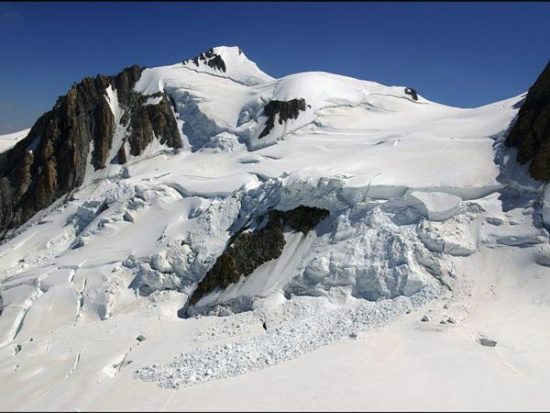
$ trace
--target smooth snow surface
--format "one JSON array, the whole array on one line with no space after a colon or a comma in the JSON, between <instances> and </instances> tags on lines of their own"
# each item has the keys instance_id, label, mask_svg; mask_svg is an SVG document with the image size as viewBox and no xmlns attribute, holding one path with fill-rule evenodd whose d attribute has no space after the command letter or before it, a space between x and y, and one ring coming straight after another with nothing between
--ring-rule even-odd
<instances>
[{"instance_id":1,"label":"smooth snow surface","mask_svg":"<svg viewBox=\"0 0 550 413\"><path fill-rule=\"evenodd\" d=\"M450 107L406 94L404 86L387 86L322 72L299 73L275 80L261 71L237 48L214 48L225 62L226 72L189 62L145 70L134 90L147 95L163 92L172 97L184 147L177 151L153 141L139 158L130 156L126 165L110 164L98 172L89 164L83 186L68 198L59 200L12 234L0 246L0 410L329 410L546 409L550 404L550 339L550 264L548 190L529 179L502 142L524 95L470 110ZM286 230L283 254L227 288L205 295L193 309L198 316L180 320L177 315L235 232L270 209L290 210L302 205L327 209L331 215L306 235ZM262 109L271 100L287 101L304 98L307 108L284 122L277 113L271 132L260 138L268 120ZM117 125L123 115L114 89L106 91ZM111 159L122 143L126 130L120 125L114 135ZM493 349L480 344L483 338L498 342Z\"/></svg>"},{"instance_id":2,"label":"smooth snow surface","mask_svg":"<svg viewBox=\"0 0 550 413\"><path fill-rule=\"evenodd\" d=\"M0 153L5 152L15 146L18 142L26 137L30 131L30 128L21 131L9 134L0 135Z\"/></svg>"}]
</instances>

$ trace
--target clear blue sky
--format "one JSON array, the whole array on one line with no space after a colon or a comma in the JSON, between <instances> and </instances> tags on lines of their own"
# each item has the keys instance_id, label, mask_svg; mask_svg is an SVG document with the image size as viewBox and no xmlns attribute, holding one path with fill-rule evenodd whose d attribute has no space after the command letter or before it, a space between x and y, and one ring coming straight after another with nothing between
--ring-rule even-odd
<instances>
[{"instance_id":1,"label":"clear blue sky","mask_svg":"<svg viewBox=\"0 0 550 413\"><path fill-rule=\"evenodd\" d=\"M134 63L150 67L169 64L194 56L210 47L220 45L237 45L266 72L276 77L303 71L321 70L392 85L405 85L416 88L426 98L450 105L472 107L514 96L528 89L550 58L550 3L231 3L0 3L0 134L30 126L40 114L50 109L59 95L65 94L70 86L84 77L99 74L115 74Z\"/></svg>"}]
</instances>

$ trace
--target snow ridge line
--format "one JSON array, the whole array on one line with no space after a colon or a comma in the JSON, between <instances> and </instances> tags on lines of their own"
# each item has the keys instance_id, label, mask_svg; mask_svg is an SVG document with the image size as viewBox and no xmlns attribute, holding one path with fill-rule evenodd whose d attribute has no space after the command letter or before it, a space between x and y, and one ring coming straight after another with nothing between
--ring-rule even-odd
<instances>
[{"instance_id":1,"label":"snow ridge line","mask_svg":"<svg viewBox=\"0 0 550 413\"><path fill-rule=\"evenodd\" d=\"M183 62L181 67L181 69L185 69L194 72L198 74L203 74L222 79L226 79L238 84L246 87L253 88L259 86L263 86L267 84L277 82L278 80L279 79L275 79L258 85L248 85L243 82L239 81L228 76L217 75L213 73L201 71L183 65ZM165 88L161 88L162 91Z\"/></svg>"}]
</instances>

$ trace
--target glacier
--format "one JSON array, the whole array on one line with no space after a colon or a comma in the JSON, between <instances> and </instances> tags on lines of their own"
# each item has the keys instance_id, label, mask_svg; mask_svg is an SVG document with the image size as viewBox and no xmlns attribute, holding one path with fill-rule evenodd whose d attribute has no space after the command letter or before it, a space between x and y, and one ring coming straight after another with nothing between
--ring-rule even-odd
<instances>
[{"instance_id":1,"label":"glacier","mask_svg":"<svg viewBox=\"0 0 550 413\"><path fill-rule=\"evenodd\" d=\"M528 178L524 167L513 164L513 149L504 148L504 141L526 94L477 108L456 108L433 102L404 86L390 86L322 72L306 72L275 79L260 70L238 47L216 47L194 59L167 66L144 69L133 91L147 98L143 105L157 105L168 95L182 147L171 147L156 136L139 155L132 155L117 90L110 86L105 93L116 126L104 169L95 169L90 151L82 184L11 232L0 246L0 380L7 385L0 407L32 410L44 405L49 409L97 408L112 402L118 388L133 394L153 382L157 399L167 389L190 388L199 383L258 373L272 366L296 362L351 337L368 337L383 328L393 328L433 307L460 320L455 329L466 329L469 311L479 318L477 294L518 289L540 291L535 305L531 301L520 314L532 314L532 304L549 315L549 186ZM302 206L327 210L329 215L306 234L284 225L284 247L277 258L264 263L228 286L208 293L195 303L189 302L198 286L238 233L259 231L254 222L271 211L292 211ZM28 134L29 130L0 138L0 152L5 152ZM127 162L115 162L120 147L126 147ZM489 329L493 336L506 343L507 334ZM523 279L516 269L520 263L530 270ZM510 256L517 260L506 270L500 267ZM442 303L451 303L457 314L441 309ZM270 114L263 110L271 102L280 102ZM470 337L481 328L459 333ZM507 274L505 281L498 281L498 271ZM483 279L477 270L492 274ZM134 339L143 333L145 342Z\"/></svg>"}]
</instances>

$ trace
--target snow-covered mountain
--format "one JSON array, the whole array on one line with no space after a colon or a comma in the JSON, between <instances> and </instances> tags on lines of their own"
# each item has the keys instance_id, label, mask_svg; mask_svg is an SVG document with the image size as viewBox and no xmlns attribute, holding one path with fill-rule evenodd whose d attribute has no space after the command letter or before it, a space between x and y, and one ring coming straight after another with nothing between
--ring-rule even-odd
<instances>
[{"instance_id":1,"label":"snow-covered mountain","mask_svg":"<svg viewBox=\"0 0 550 413\"><path fill-rule=\"evenodd\" d=\"M122 389L132 396L151 380L171 389L249 372L292 359L344 337L357 337L362 330L380 327L410 312L425 312L428 306L444 303L450 320L433 328L466 328L488 282L499 284L499 261L525 268L525 275L509 271L506 282L519 284L519 294L536 289L539 297L523 301L520 314L542 320L549 315L550 279L549 213L550 191L516 160L516 149L504 145L511 129L510 146L520 147L529 124L524 118L543 111L537 91L474 109L454 108L430 101L408 86L390 86L322 72L297 73L276 80L262 71L238 47L216 47L182 63L154 68L129 67L117 75L88 78L73 87L30 130L0 138L0 227L4 238L0 248L0 379L7 392L0 402L2 408L34 409L45 406L51 409L95 408L108 405ZM475 340L514 340L500 330L476 327L468 332ZM516 120L523 103L533 109Z\"/></svg>"}]
</instances>

